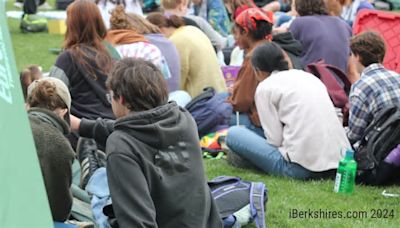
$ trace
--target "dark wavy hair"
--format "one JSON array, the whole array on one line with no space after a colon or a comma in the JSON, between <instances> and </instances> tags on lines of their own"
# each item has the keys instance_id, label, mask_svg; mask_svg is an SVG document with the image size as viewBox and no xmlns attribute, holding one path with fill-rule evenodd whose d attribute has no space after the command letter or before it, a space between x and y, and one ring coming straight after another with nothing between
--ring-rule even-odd
<instances>
[{"instance_id":1,"label":"dark wavy hair","mask_svg":"<svg viewBox=\"0 0 400 228\"><path fill-rule=\"evenodd\" d=\"M385 57L386 49L385 41L380 34L371 31L367 31L360 34L352 38L350 42L350 47L352 52L360 57L360 61L362 65L366 67L374 63L382 63Z\"/></svg>"},{"instance_id":2,"label":"dark wavy hair","mask_svg":"<svg viewBox=\"0 0 400 228\"><path fill-rule=\"evenodd\" d=\"M118 61L112 71L107 81L107 87L113 91L115 100L122 96L126 102L126 107L131 111L144 111L152 109L165 104L168 102L168 94L166 82L160 70L152 63L143 59L131 58L125 58Z\"/></svg>"},{"instance_id":3,"label":"dark wavy hair","mask_svg":"<svg viewBox=\"0 0 400 228\"><path fill-rule=\"evenodd\" d=\"M262 20L256 20L256 29L254 30L249 29L249 33L252 38L253 39L257 41L260 40L264 40L266 36L272 34L273 25L270 23L266 21ZM244 27L243 29L239 24L236 24L236 27L241 31L239 32L244 33L245 31Z\"/></svg>"},{"instance_id":4,"label":"dark wavy hair","mask_svg":"<svg viewBox=\"0 0 400 228\"><path fill-rule=\"evenodd\" d=\"M328 15L328 12L326 4L324 0L296 0L295 3L295 8L297 12L300 16L304 16L321 15Z\"/></svg>"},{"instance_id":5,"label":"dark wavy hair","mask_svg":"<svg viewBox=\"0 0 400 228\"><path fill-rule=\"evenodd\" d=\"M288 63L285 59L283 51L278 45L272 42L265 42L265 43L258 45L254 50L252 54L251 61L252 64L255 69L266 72L271 73L276 70L281 71L288 70L289 68Z\"/></svg>"}]
</instances>

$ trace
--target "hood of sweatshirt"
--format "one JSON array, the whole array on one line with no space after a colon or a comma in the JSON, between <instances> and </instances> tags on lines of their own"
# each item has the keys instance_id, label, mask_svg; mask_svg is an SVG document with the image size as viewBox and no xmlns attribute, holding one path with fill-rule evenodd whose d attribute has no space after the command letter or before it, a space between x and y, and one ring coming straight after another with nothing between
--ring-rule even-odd
<instances>
[{"instance_id":1,"label":"hood of sweatshirt","mask_svg":"<svg viewBox=\"0 0 400 228\"><path fill-rule=\"evenodd\" d=\"M279 33L275 35L273 35L273 37L272 41L276 43L283 49L287 52L294 55L295 56L301 56L302 50L302 46L300 42L298 40L294 39L293 35L289 32L284 32L286 33Z\"/></svg>"},{"instance_id":2,"label":"hood of sweatshirt","mask_svg":"<svg viewBox=\"0 0 400 228\"><path fill-rule=\"evenodd\" d=\"M194 121L189 113L184 109L180 107L174 102L171 102L167 104L150 110L139 112L135 112L119 119L115 123L114 130L121 130L141 141L158 149L167 147L176 144L176 142L186 134L192 134L192 128L188 123ZM191 121L187 119L191 117Z\"/></svg>"},{"instance_id":3,"label":"hood of sweatshirt","mask_svg":"<svg viewBox=\"0 0 400 228\"><path fill-rule=\"evenodd\" d=\"M43 122L47 123L53 126L59 130L62 134L67 135L69 134L69 127L66 121L63 120L59 117L53 112L47 109L34 107L28 110L28 115L36 118Z\"/></svg>"}]
</instances>

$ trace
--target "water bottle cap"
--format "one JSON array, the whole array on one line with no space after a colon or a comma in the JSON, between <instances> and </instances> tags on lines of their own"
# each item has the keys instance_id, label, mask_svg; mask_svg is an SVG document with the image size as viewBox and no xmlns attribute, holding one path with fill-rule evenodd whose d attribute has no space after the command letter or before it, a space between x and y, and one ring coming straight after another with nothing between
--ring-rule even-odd
<instances>
[{"instance_id":1,"label":"water bottle cap","mask_svg":"<svg viewBox=\"0 0 400 228\"><path fill-rule=\"evenodd\" d=\"M354 151L350 149L347 149L346 151L346 155L344 156L349 157L353 157L354 155Z\"/></svg>"}]
</instances>

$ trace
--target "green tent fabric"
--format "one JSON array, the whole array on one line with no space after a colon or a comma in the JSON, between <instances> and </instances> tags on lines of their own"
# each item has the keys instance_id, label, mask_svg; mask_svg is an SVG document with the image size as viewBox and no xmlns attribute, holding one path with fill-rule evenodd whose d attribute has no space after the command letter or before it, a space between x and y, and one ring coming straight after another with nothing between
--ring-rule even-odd
<instances>
[{"instance_id":1,"label":"green tent fabric","mask_svg":"<svg viewBox=\"0 0 400 228\"><path fill-rule=\"evenodd\" d=\"M53 224L39 164L26 112L24 106L23 98L16 67L8 30L5 9L5 0L0 0L0 187L0 227L53 227Z\"/></svg>"}]
</instances>

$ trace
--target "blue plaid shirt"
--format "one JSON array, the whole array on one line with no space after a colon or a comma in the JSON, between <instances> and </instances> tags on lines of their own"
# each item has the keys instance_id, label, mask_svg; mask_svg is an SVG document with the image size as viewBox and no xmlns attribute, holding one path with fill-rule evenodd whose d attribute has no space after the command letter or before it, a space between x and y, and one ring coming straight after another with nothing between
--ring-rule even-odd
<instances>
[{"instance_id":1,"label":"blue plaid shirt","mask_svg":"<svg viewBox=\"0 0 400 228\"><path fill-rule=\"evenodd\" d=\"M349 126L348 137L351 143L353 144L359 141L363 135L366 128L374 118L378 111L390 105L396 105L400 107L400 76L398 73L385 69L383 65L379 64L372 64L364 69L360 79L352 85L350 95L350 107Z\"/></svg>"}]
</instances>

